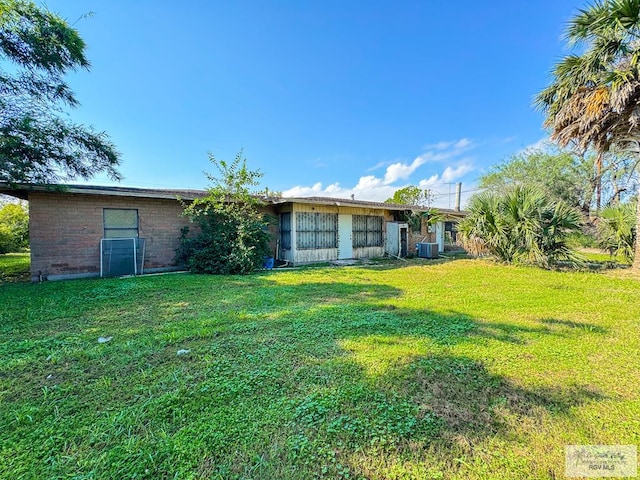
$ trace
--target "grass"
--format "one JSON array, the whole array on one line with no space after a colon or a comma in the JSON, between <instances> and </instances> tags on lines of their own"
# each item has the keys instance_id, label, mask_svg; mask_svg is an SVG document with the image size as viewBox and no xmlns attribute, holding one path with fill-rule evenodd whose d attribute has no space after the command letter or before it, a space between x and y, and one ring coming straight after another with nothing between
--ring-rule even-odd
<instances>
[{"instance_id":1,"label":"grass","mask_svg":"<svg viewBox=\"0 0 640 480\"><path fill-rule=\"evenodd\" d=\"M0 478L202 478L285 479L333 478L413 479L435 478L460 479L563 478L565 444L640 444L640 282L635 278L615 278L607 274L562 272L504 266L480 260L458 260L433 263L417 260L401 265L276 271L239 278L180 274L120 279L3 285L0 290ZM100 336L114 337L109 343L97 343Z\"/></svg>"},{"instance_id":2,"label":"grass","mask_svg":"<svg viewBox=\"0 0 640 480\"><path fill-rule=\"evenodd\" d=\"M613 256L601 250L592 248L579 248L578 253L585 258L587 262L596 265L604 266L610 268L626 267L630 265L630 262L621 255Z\"/></svg>"},{"instance_id":3,"label":"grass","mask_svg":"<svg viewBox=\"0 0 640 480\"><path fill-rule=\"evenodd\" d=\"M30 254L28 253L16 253L0 254L0 283L7 282L28 280L29 276L30 260Z\"/></svg>"}]
</instances>

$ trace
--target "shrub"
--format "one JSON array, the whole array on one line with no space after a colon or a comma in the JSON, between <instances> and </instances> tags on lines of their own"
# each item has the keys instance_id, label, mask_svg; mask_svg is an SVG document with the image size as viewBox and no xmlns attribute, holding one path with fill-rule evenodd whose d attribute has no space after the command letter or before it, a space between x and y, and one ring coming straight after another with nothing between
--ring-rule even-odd
<instances>
[{"instance_id":1,"label":"shrub","mask_svg":"<svg viewBox=\"0 0 640 480\"><path fill-rule=\"evenodd\" d=\"M582 222L581 213L562 202L549 200L541 191L533 187L517 186L503 193L485 192L473 197L468 208L470 215L460 222L458 230L463 246L473 255L490 254L507 263L528 263L548 267L560 261L565 261L578 266L582 260L567 244L568 233L580 230Z\"/></svg>"},{"instance_id":2,"label":"shrub","mask_svg":"<svg viewBox=\"0 0 640 480\"><path fill-rule=\"evenodd\" d=\"M257 185L262 174L257 171L249 171L240 151L233 162L218 161L210 153L210 161L220 170L221 178L207 175L214 183L207 197L199 199L185 206L184 214L199 226L199 231L192 233L187 226L183 229L179 247L176 252L176 260L194 273L225 274L247 274L263 265L264 257L268 252L269 235L265 230L267 220L260 210L264 203L250 191L250 187Z\"/></svg>"},{"instance_id":3,"label":"shrub","mask_svg":"<svg viewBox=\"0 0 640 480\"><path fill-rule=\"evenodd\" d=\"M636 217L636 203L626 203L607 207L601 211L598 221L597 228L600 248L608 252L612 257L621 256L632 263L633 260L635 239L637 234Z\"/></svg>"},{"instance_id":4,"label":"shrub","mask_svg":"<svg viewBox=\"0 0 640 480\"><path fill-rule=\"evenodd\" d=\"M29 219L27 206L21 203L8 203L0 208L0 253L19 252L29 247Z\"/></svg>"}]
</instances>

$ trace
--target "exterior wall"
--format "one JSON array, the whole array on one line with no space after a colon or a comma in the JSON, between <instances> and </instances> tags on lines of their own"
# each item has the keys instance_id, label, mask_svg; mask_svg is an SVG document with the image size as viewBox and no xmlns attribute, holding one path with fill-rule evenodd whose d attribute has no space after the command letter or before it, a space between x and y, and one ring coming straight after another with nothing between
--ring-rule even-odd
<instances>
[{"instance_id":1,"label":"exterior wall","mask_svg":"<svg viewBox=\"0 0 640 480\"><path fill-rule=\"evenodd\" d=\"M409 237L409 244L408 249L410 254L416 254L416 243L438 243L440 252L444 252L444 222L440 222L432 226L432 232L429 231L426 219L421 219L421 232L413 232L410 228Z\"/></svg>"},{"instance_id":2,"label":"exterior wall","mask_svg":"<svg viewBox=\"0 0 640 480\"><path fill-rule=\"evenodd\" d=\"M422 218L421 221L421 227L420 232L415 232L409 229L409 238L408 253L415 255L416 253L416 243L438 243L436 233L436 229L435 224L432 228L432 232L429 232L429 230L426 219Z\"/></svg>"},{"instance_id":3,"label":"exterior wall","mask_svg":"<svg viewBox=\"0 0 640 480\"><path fill-rule=\"evenodd\" d=\"M289 249L285 250L286 249L280 249L278 259L292 263L293 263L293 249Z\"/></svg>"},{"instance_id":4,"label":"exterior wall","mask_svg":"<svg viewBox=\"0 0 640 480\"><path fill-rule=\"evenodd\" d=\"M273 257L276 253L278 234L279 236L279 221L275 207L271 205L268 205L263 208L262 212L266 215L268 222L268 231L270 238L268 245L269 255Z\"/></svg>"},{"instance_id":5,"label":"exterior wall","mask_svg":"<svg viewBox=\"0 0 640 480\"><path fill-rule=\"evenodd\" d=\"M115 208L138 209L139 227L139 236L146 239L144 269L147 271L175 269L174 255L179 241L180 229L190 222L181 216L182 208L177 200L100 195L88 195L57 193L31 192L29 196L30 222L31 268L32 280L37 281L40 275L48 279L70 278L88 276L98 276L100 271L100 241L103 236L103 208Z\"/></svg>"},{"instance_id":6,"label":"exterior wall","mask_svg":"<svg viewBox=\"0 0 640 480\"><path fill-rule=\"evenodd\" d=\"M295 250L295 259L296 259L294 263L298 264L311 263L316 263L337 260L338 256L338 248L333 248L331 249L313 249Z\"/></svg>"},{"instance_id":7,"label":"exterior wall","mask_svg":"<svg viewBox=\"0 0 640 480\"><path fill-rule=\"evenodd\" d=\"M383 246L377 247L365 247L353 248L353 258L359 259L362 258L373 258L384 257L385 253L384 243ZM384 225L386 226L386 222Z\"/></svg>"},{"instance_id":8,"label":"exterior wall","mask_svg":"<svg viewBox=\"0 0 640 480\"><path fill-rule=\"evenodd\" d=\"M331 213L340 214L363 215L383 216L383 245L379 247L369 247L353 248L353 258L371 258L384 256L384 239L386 235L385 229L387 221L393 221L394 216L391 211L373 208L345 207L335 205L316 205L310 204L294 203L292 210L292 248L290 252L283 252L282 259L287 260L295 264L332 261L338 259L338 248L327 249L299 250L296 247L296 238L295 213L300 212Z\"/></svg>"}]
</instances>

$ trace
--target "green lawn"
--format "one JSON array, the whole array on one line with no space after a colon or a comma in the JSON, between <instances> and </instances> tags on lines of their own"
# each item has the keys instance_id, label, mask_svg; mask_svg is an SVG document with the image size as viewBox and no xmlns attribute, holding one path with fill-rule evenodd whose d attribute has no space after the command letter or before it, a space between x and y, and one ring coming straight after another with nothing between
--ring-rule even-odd
<instances>
[{"instance_id":1,"label":"green lawn","mask_svg":"<svg viewBox=\"0 0 640 480\"><path fill-rule=\"evenodd\" d=\"M0 283L11 281L20 281L29 279L30 257L30 253L11 253L7 254L0 254Z\"/></svg>"},{"instance_id":2,"label":"green lawn","mask_svg":"<svg viewBox=\"0 0 640 480\"><path fill-rule=\"evenodd\" d=\"M598 273L567 273L503 266L480 260L459 260L430 264L417 260L397 266L330 268L267 272L247 277L196 276L184 274L103 280L0 285L0 478L190 478L307 479L311 478L450 479L563 478L565 444L640 444L640 280L630 275L620 278ZM113 336L109 343L98 343L99 336Z\"/></svg>"},{"instance_id":3,"label":"green lawn","mask_svg":"<svg viewBox=\"0 0 640 480\"><path fill-rule=\"evenodd\" d=\"M578 249L579 253L589 262L598 264L617 265L628 265L631 263L620 255L612 257L610 254L605 252L601 250L589 248L583 249Z\"/></svg>"}]
</instances>

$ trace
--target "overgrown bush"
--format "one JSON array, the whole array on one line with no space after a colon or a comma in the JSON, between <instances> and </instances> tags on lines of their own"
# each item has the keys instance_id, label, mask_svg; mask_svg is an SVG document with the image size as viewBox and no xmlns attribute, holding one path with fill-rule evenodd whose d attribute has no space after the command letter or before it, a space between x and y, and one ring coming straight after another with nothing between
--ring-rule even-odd
<instances>
[{"instance_id":1,"label":"overgrown bush","mask_svg":"<svg viewBox=\"0 0 640 480\"><path fill-rule=\"evenodd\" d=\"M19 252L29 247L29 221L28 210L25 204L8 203L0 208L0 254L12 252Z\"/></svg>"},{"instance_id":2,"label":"overgrown bush","mask_svg":"<svg viewBox=\"0 0 640 480\"><path fill-rule=\"evenodd\" d=\"M581 230L582 218L579 212L560 201L552 201L541 191L533 187L517 186L503 193L486 192L473 196L467 210L471 213L458 225L458 232L464 247L472 254L490 254L507 263L528 263L548 267L562 260L578 266L582 260L567 244L568 233Z\"/></svg>"},{"instance_id":3,"label":"overgrown bush","mask_svg":"<svg viewBox=\"0 0 640 480\"><path fill-rule=\"evenodd\" d=\"M571 232L567 237L567 242L570 247L575 248L599 248L599 240L595 232L595 226L592 224L587 224L589 225L583 226L583 230L579 232Z\"/></svg>"},{"instance_id":4,"label":"overgrown bush","mask_svg":"<svg viewBox=\"0 0 640 480\"><path fill-rule=\"evenodd\" d=\"M250 187L258 185L258 179L263 175L258 171L249 171L244 160L240 151L233 162L218 161L210 153L210 160L218 169L221 174L220 178L206 175L214 184L207 197L199 199L185 205L184 214L200 227L193 232L187 226L183 229L179 247L176 252L177 263L184 264L191 271L197 273L222 274L247 274L263 265L264 257L268 252L269 235L265 230L268 221L260 210L264 204L259 197L251 192Z\"/></svg>"},{"instance_id":5,"label":"overgrown bush","mask_svg":"<svg viewBox=\"0 0 640 480\"><path fill-rule=\"evenodd\" d=\"M636 202L609 206L602 210L598 220L598 226L597 226L600 248L608 252L613 257L620 256L632 263L634 255L634 247L637 231Z\"/></svg>"}]
</instances>

